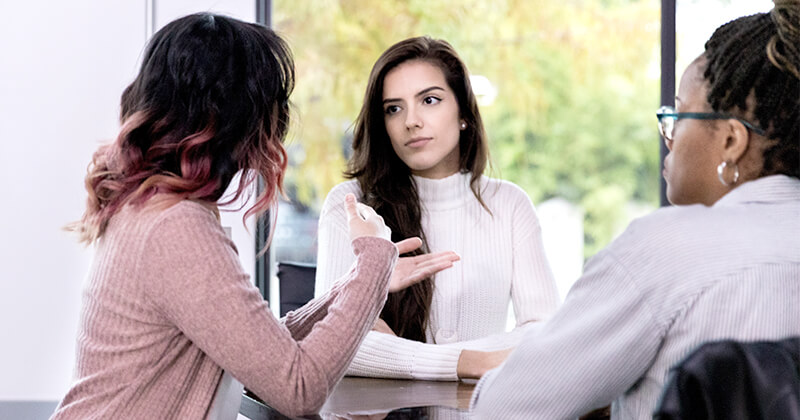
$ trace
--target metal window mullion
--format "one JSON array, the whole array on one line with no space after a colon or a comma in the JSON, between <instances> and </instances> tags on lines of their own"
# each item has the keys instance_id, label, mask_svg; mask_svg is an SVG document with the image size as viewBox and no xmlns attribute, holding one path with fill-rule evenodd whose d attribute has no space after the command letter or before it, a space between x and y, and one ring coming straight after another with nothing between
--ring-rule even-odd
<instances>
[{"instance_id":1,"label":"metal window mullion","mask_svg":"<svg viewBox=\"0 0 800 420\"><path fill-rule=\"evenodd\" d=\"M674 106L676 72L675 68L676 62L676 0L661 0L661 106ZM663 163L668 151L664 142L659 140L660 148L660 206L665 206L669 205L666 195L666 183L661 174L663 171Z\"/></svg>"},{"instance_id":2,"label":"metal window mullion","mask_svg":"<svg viewBox=\"0 0 800 420\"><path fill-rule=\"evenodd\" d=\"M259 252L267 245L267 241L269 237L271 214L266 213L256 221L255 248L256 255L255 262L255 284L259 289L264 299L269 300L270 294L271 260L272 252L271 246L265 253L259 255ZM271 28L272 0L256 0L255 4L256 12L256 22ZM259 194L263 191L264 185L264 180L259 177L257 190Z\"/></svg>"}]
</instances>

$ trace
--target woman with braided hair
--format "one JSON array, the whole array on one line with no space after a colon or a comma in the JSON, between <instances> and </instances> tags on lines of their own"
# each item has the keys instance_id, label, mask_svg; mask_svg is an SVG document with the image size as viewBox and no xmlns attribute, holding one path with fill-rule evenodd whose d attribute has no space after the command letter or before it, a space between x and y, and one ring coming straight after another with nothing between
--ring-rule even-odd
<instances>
[{"instance_id":1,"label":"woman with braided hair","mask_svg":"<svg viewBox=\"0 0 800 420\"><path fill-rule=\"evenodd\" d=\"M675 109L663 108L657 113L659 128L670 151L664 162L668 199L675 205L634 221L619 238L590 260L559 311L540 329L530 332L502 366L485 374L473 394L472 408L476 418L570 419L612 402L611 419L651 419L670 369L703 343L727 339L739 341L777 340L800 335L800 116L800 0L775 0L773 11L740 18L719 27L705 45L705 52L687 67L680 84Z\"/></svg>"}]
</instances>

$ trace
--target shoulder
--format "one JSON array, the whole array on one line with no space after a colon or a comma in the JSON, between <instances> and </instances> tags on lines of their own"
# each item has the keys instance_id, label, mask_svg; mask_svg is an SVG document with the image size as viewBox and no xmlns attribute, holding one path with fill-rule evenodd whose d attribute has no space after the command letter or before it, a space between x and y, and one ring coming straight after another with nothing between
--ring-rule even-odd
<instances>
[{"instance_id":1,"label":"shoulder","mask_svg":"<svg viewBox=\"0 0 800 420\"><path fill-rule=\"evenodd\" d=\"M695 205L662 207L645 216L633 220L619 239L636 242L643 241L647 238L646 242L652 243L653 239L665 236L675 239L686 236L690 237L701 228L710 224L714 224L720 219L714 215L714 209L699 204Z\"/></svg>"},{"instance_id":2,"label":"shoulder","mask_svg":"<svg viewBox=\"0 0 800 420\"><path fill-rule=\"evenodd\" d=\"M481 193L488 199L502 200L503 202L507 202L507 200L530 202L528 194L518 185L510 181L485 176L481 176Z\"/></svg>"},{"instance_id":3,"label":"shoulder","mask_svg":"<svg viewBox=\"0 0 800 420\"><path fill-rule=\"evenodd\" d=\"M166 224L175 224L184 226L215 224L218 220L211 204L202 204L198 202L166 196L156 196L141 204L127 204L112 218L112 222L120 222L126 224L133 223L139 228L136 230L151 230L158 226Z\"/></svg>"},{"instance_id":4,"label":"shoulder","mask_svg":"<svg viewBox=\"0 0 800 420\"><path fill-rule=\"evenodd\" d=\"M168 208L161 213L159 219L170 224L176 224L184 226L216 226L220 225L218 217L212 209L213 205L200 203L195 201L187 200L181 200Z\"/></svg>"},{"instance_id":5,"label":"shoulder","mask_svg":"<svg viewBox=\"0 0 800 420\"><path fill-rule=\"evenodd\" d=\"M351 193L355 195L357 200L359 200L362 194L357 180L349 180L336 185L327 195L320 213L320 220L330 217L344 217L344 198L347 194Z\"/></svg>"},{"instance_id":6,"label":"shoulder","mask_svg":"<svg viewBox=\"0 0 800 420\"><path fill-rule=\"evenodd\" d=\"M186 257L201 254L210 249L208 244L223 243L227 248L236 249L225 234L211 204L205 204L163 196L157 196L140 205L127 205L115 216L104 237L104 246L107 250L124 249L125 254L139 262L147 261L155 255L179 255Z\"/></svg>"},{"instance_id":7,"label":"shoulder","mask_svg":"<svg viewBox=\"0 0 800 420\"><path fill-rule=\"evenodd\" d=\"M349 180L339 184L330 190L326 197L324 207L342 202L345 196L349 193L355 194L357 199L361 197L361 191L357 180Z\"/></svg>"},{"instance_id":8,"label":"shoulder","mask_svg":"<svg viewBox=\"0 0 800 420\"><path fill-rule=\"evenodd\" d=\"M145 229L144 233L149 240L170 240L188 236L201 237L216 236L224 233L213 204L204 204L196 201L163 199L154 198L139 206L129 209L132 218Z\"/></svg>"},{"instance_id":9,"label":"shoulder","mask_svg":"<svg viewBox=\"0 0 800 420\"><path fill-rule=\"evenodd\" d=\"M481 179L481 191L482 197L492 212L501 211L505 210L516 213L521 211L527 213L535 213L533 204L529 196L526 191L516 184L510 181L482 176Z\"/></svg>"},{"instance_id":10,"label":"shoulder","mask_svg":"<svg viewBox=\"0 0 800 420\"><path fill-rule=\"evenodd\" d=\"M734 274L750 269L761 261L776 261L769 244L761 244L765 251L753 250L753 242L743 235L741 227L752 222L751 218L743 217L734 209L715 208L702 205L692 205L661 208L630 223L626 230L603 251L591 259L587 266L605 267L611 272L624 271L632 283L647 301L660 320L674 319L677 311L705 290ZM771 254L763 260L757 255L762 252Z\"/></svg>"},{"instance_id":11,"label":"shoulder","mask_svg":"<svg viewBox=\"0 0 800 420\"><path fill-rule=\"evenodd\" d=\"M654 271L653 261L670 261L666 264L662 264L658 270L670 270L682 265L691 266L702 262L704 252L713 247L730 231L731 221L715 209L699 205L663 207L647 215L636 219L606 248L616 259L632 270L650 272Z\"/></svg>"}]
</instances>

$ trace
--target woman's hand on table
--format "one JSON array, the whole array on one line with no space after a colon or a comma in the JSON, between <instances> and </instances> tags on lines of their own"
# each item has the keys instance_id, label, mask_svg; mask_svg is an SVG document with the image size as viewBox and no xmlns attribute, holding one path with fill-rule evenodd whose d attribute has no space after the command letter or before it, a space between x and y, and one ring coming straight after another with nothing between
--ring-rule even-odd
<instances>
[{"instance_id":1,"label":"woman's hand on table","mask_svg":"<svg viewBox=\"0 0 800 420\"><path fill-rule=\"evenodd\" d=\"M457 367L457 374L460 379L477 379L490 370L495 368L504 362L514 348L504 349L505 350L491 351L487 352L483 351L469 350L465 349L461 351Z\"/></svg>"},{"instance_id":2,"label":"woman's hand on table","mask_svg":"<svg viewBox=\"0 0 800 420\"><path fill-rule=\"evenodd\" d=\"M389 412L385 412L383 413L361 414L348 414L342 415L334 414L323 416L324 420L381 420L386 418L389 414Z\"/></svg>"}]
</instances>

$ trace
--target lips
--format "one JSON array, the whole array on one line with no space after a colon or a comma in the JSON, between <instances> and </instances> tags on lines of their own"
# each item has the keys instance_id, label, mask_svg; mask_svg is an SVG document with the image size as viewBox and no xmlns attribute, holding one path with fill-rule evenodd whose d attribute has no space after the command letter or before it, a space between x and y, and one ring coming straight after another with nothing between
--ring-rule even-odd
<instances>
[{"instance_id":1,"label":"lips","mask_svg":"<svg viewBox=\"0 0 800 420\"><path fill-rule=\"evenodd\" d=\"M416 148L422 147L432 140L432 138L430 137L414 137L405 143L406 148L407 147Z\"/></svg>"}]
</instances>

